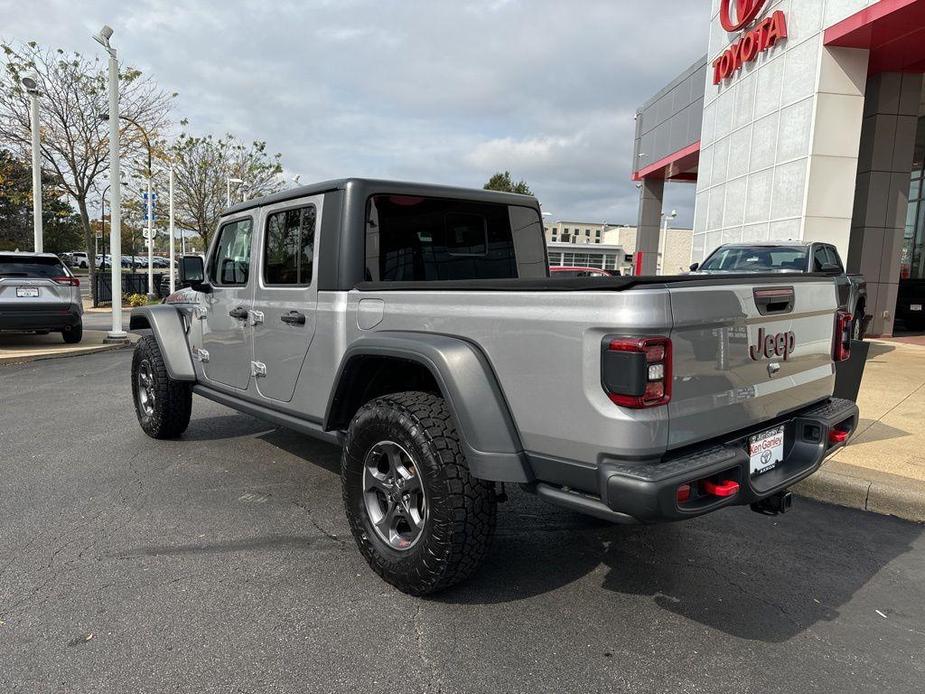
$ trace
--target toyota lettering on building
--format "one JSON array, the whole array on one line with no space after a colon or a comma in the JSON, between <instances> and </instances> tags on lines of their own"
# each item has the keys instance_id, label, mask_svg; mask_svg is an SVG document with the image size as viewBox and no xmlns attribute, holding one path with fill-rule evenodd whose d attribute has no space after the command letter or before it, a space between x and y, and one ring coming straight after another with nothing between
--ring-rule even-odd
<instances>
[{"instance_id":1,"label":"toyota lettering on building","mask_svg":"<svg viewBox=\"0 0 925 694\"><path fill-rule=\"evenodd\" d=\"M747 63L754 61L760 54L768 50L787 37L787 22L783 11L777 10L735 42L718 58L713 61L713 83L718 84L723 80L731 77ZM760 12L764 4L764 0L734 0L737 7L735 19L731 15L732 0L721 0L720 20L723 27L727 32L737 31L748 25Z\"/></svg>"},{"instance_id":2,"label":"toyota lettering on building","mask_svg":"<svg viewBox=\"0 0 925 694\"><path fill-rule=\"evenodd\" d=\"M892 336L895 326L908 332L925 329L925 0L714 0L704 5L702 26L681 28L698 31L707 37L703 52L636 111L631 174L639 189L639 207L634 244L634 274L656 274L662 249L665 195L685 195L679 188L693 186L691 263L700 263L721 245L737 244L774 246L794 242L835 246L847 273L863 275L868 293L853 310L871 336ZM764 360L770 374L784 368L784 352L792 357L787 338L770 331L753 344L752 357ZM674 18L664 14L660 30L676 30ZM813 267L828 264L813 257Z\"/></svg>"}]
</instances>

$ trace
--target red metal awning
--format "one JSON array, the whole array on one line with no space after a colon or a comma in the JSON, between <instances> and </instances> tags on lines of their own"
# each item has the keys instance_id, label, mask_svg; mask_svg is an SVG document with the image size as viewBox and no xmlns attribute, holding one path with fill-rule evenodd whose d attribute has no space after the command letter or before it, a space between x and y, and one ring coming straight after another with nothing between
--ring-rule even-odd
<instances>
[{"instance_id":1,"label":"red metal awning","mask_svg":"<svg viewBox=\"0 0 925 694\"><path fill-rule=\"evenodd\" d=\"M824 34L824 45L853 48L870 49L869 74L884 72L925 72L925 0L878 0L880 1L827 29Z\"/></svg>"},{"instance_id":2,"label":"red metal awning","mask_svg":"<svg viewBox=\"0 0 925 694\"><path fill-rule=\"evenodd\" d=\"M677 181L697 181L697 169L699 161L700 140L690 145L634 172L631 180L637 181L647 178L660 178Z\"/></svg>"}]
</instances>

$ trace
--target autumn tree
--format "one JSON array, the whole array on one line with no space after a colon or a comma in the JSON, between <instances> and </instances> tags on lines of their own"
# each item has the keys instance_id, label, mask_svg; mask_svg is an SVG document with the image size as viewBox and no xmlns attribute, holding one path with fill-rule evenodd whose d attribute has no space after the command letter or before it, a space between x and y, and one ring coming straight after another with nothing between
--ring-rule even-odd
<instances>
[{"instance_id":1,"label":"autumn tree","mask_svg":"<svg viewBox=\"0 0 925 694\"><path fill-rule=\"evenodd\" d=\"M17 47L1 43L5 80L0 85L0 140L24 156L31 146L29 97L21 83L21 76L31 73L35 75L40 93L42 156L43 165L60 183L61 188L76 204L83 232L84 246L88 254L93 254L93 237L88 208L88 199L98 179L107 173L109 161L108 125L99 115L108 111L108 73L106 64L97 57L88 58L78 53L43 49L33 42ZM161 90L153 80L134 68L122 66L120 70L120 113L139 123L151 136L166 125L172 96ZM142 146L138 128L126 122L119 133L125 157L137 156ZM95 275L90 273L91 292L95 284Z\"/></svg>"},{"instance_id":2,"label":"autumn tree","mask_svg":"<svg viewBox=\"0 0 925 694\"><path fill-rule=\"evenodd\" d=\"M175 170L175 212L178 226L192 230L202 239L203 246L207 247L212 233L216 228L221 213L226 207L227 182L229 178L241 180L245 183L236 184L233 191L233 201L263 196L282 189L280 154L268 155L265 142L259 141L245 144L229 134L217 139L211 135L199 136L182 133L167 153Z\"/></svg>"},{"instance_id":3,"label":"autumn tree","mask_svg":"<svg viewBox=\"0 0 925 694\"><path fill-rule=\"evenodd\" d=\"M33 220L31 163L21 160L6 150L0 150L0 250L31 250L33 245ZM47 251L57 253L73 250L80 247L83 237L78 216L57 185L54 177L43 171L42 180L43 206L42 210L44 246Z\"/></svg>"},{"instance_id":4,"label":"autumn tree","mask_svg":"<svg viewBox=\"0 0 925 694\"><path fill-rule=\"evenodd\" d=\"M523 180L514 182L509 171L495 173L483 187L485 190L489 190L527 195L533 195L527 183Z\"/></svg>"}]
</instances>

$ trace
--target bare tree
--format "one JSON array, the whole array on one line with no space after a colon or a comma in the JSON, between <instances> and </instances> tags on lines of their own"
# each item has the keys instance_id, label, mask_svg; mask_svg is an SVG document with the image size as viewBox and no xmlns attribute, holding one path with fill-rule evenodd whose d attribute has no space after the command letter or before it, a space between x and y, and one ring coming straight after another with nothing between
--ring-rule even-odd
<instances>
[{"instance_id":1,"label":"bare tree","mask_svg":"<svg viewBox=\"0 0 925 694\"><path fill-rule=\"evenodd\" d=\"M258 197L278 191L284 183L278 178L282 171L281 154L269 155L266 150L266 143L257 140L246 146L229 133L220 139L209 135L200 137L182 133L168 152L175 170L176 211L178 226L197 232L206 248L226 203L227 180L231 178L243 180L235 189L235 199Z\"/></svg>"},{"instance_id":2,"label":"bare tree","mask_svg":"<svg viewBox=\"0 0 925 694\"><path fill-rule=\"evenodd\" d=\"M1 43L7 80L0 87L0 139L13 149L24 152L31 146L28 96L21 84L21 75L35 73L41 94L42 154L43 165L61 182L62 187L77 205L88 255L93 258L93 237L88 209L88 198L94 189L94 182L108 170L108 125L101 121L100 114L107 112L107 66L98 58L89 59L78 53L43 49L33 42L17 47ZM134 68L123 66L120 71L120 112L139 123L152 137L167 124L172 97L160 89L153 80ZM129 124L120 135L127 157L136 156L141 146L141 133ZM95 290L95 275L91 272L91 291Z\"/></svg>"}]
</instances>

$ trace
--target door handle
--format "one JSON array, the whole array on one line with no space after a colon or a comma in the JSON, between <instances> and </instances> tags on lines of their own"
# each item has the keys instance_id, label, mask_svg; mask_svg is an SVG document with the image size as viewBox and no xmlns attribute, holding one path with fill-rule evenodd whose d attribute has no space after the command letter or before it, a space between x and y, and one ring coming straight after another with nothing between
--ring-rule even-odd
<instances>
[{"instance_id":1,"label":"door handle","mask_svg":"<svg viewBox=\"0 0 925 694\"><path fill-rule=\"evenodd\" d=\"M305 315L297 311L291 311L287 314L284 314L279 317L281 321L290 325L304 325L306 321Z\"/></svg>"},{"instance_id":2,"label":"door handle","mask_svg":"<svg viewBox=\"0 0 925 694\"><path fill-rule=\"evenodd\" d=\"M249 314L248 310L243 307L237 307L229 311L229 316L241 320L245 320L248 318Z\"/></svg>"}]
</instances>

